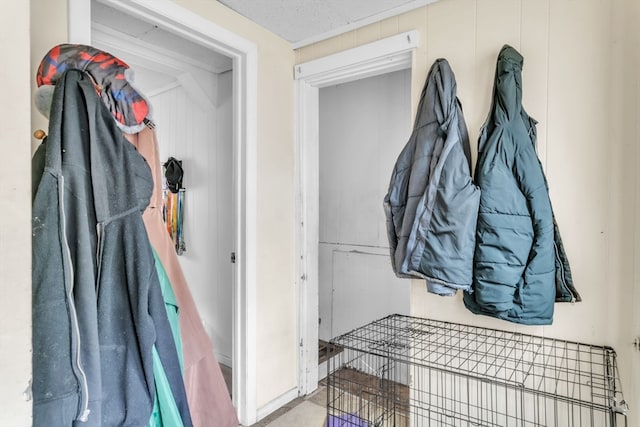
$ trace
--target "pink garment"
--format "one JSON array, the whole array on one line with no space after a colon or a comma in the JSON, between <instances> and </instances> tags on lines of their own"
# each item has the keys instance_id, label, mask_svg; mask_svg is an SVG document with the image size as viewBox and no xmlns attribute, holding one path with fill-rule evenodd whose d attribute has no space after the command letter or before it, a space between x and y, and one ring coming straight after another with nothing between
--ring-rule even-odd
<instances>
[{"instance_id":1,"label":"pink garment","mask_svg":"<svg viewBox=\"0 0 640 427\"><path fill-rule=\"evenodd\" d=\"M238 427L238 420L220 368L216 359L210 339L202 324L194 301L189 289L172 242L162 219L162 202L161 171L157 140L154 131L146 127L135 135L125 135L147 161L151 167L154 183L154 190L149 206L142 215L152 247L157 252L173 288L179 307L179 319L183 345L184 375L185 387L194 427Z\"/></svg>"}]
</instances>

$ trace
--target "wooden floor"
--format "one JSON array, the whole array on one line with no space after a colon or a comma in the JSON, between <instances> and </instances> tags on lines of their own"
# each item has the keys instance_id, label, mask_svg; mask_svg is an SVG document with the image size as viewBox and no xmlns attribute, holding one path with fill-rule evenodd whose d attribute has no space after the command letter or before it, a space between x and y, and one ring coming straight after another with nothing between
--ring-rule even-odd
<instances>
[{"instance_id":1,"label":"wooden floor","mask_svg":"<svg viewBox=\"0 0 640 427\"><path fill-rule=\"evenodd\" d=\"M326 361L330 358L341 352L343 349L340 347L323 340L319 340L319 348L318 363L320 364Z\"/></svg>"},{"instance_id":2,"label":"wooden floor","mask_svg":"<svg viewBox=\"0 0 640 427\"><path fill-rule=\"evenodd\" d=\"M229 391L230 396L232 396L232 368L222 364L219 364L220 367L226 384L227 388Z\"/></svg>"},{"instance_id":3,"label":"wooden floor","mask_svg":"<svg viewBox=\"0 0 640 427\"><path fill-rule=\"evenodd\" d=\"M327 404L328 413L340 415L357 414L369 423L374 422L376 426L384 426L405 427L409 425L410 405L410 392L408 386L388 379L384 379L349 367L343 367L333 372L327 382L329 390Z\"/></svg>"}]
</instances>

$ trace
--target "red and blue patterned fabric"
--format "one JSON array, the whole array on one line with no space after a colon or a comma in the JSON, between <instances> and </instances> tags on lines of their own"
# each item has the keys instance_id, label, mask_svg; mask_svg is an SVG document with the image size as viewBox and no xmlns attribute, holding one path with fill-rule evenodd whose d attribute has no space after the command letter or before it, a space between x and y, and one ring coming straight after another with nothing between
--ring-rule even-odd
<instances>
[{"instance_id":1,"label":"red and blue patterned fabric","mask_svg":"<svg viewBox=\"0 0 640 427\"><path fill-rule=\"evenodd\" d=\"M78 44L61 44L52 48L43 58L38 69L36 79L38 87L45 85L55 85L67 69L76 69L86 72L92 79L99 95L122 129L132 133L139 131L144 125L144 120L149 113L149 107L146 101L139 92L135 90L125 77L125 70L130 68L125 62L110 54L90 46Z\"/></svg>"}]
</instances>

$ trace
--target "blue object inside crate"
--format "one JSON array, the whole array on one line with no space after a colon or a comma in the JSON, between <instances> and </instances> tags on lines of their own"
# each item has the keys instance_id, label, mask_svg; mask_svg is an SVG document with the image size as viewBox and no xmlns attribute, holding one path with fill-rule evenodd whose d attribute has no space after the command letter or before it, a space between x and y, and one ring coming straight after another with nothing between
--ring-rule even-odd
<instances>
[{"instance_id":1,"label":"blue object inside crate","mask_svg":"<svg viewBox=\"0 0 640 427\"><path fill-rule=\"evenodd\" d=\"M355 414L346 414L338 416L333 415L329 415L328 420L327 427L368 427L367 423Z\"/></svg>"}]
</instances>

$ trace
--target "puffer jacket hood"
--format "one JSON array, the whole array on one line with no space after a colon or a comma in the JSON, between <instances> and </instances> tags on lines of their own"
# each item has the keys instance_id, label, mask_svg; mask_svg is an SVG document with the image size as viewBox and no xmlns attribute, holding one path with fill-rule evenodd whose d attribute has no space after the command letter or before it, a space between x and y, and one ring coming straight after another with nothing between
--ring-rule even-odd
<instances>
[{"instance_id":1,"label":"puffer jacket hood","mask_svg":"<svg viewBox=\"0 0 640 427\"><path fill-rule=\"evenodd\" d=\"M522 106L522 85L521 72L524 58L513 48L505 44L498 56L492 104L489 115L480 132L475 180L482 190L477 227L473 289L464 295L465 305L474 313L487 315L522 324L551 324L555 301L579 301L580 297L573 286L568 262L553 214L546 179L536 152L536 121L528 115Z\"/></svg>"},{"instance_id":2,"label":"puffer jacket hood","mask_svg":"<svg viewBox=\"0 0 640 427\"><path fill-rule=\"evenodd\" d=\"M393 270L398 277L420 277L426 279L427 287L430 292L442 295L454 295L457 289L469 289L472 282L472 267L476 220L480 193L470 177L470 152L468 134L460 103L456 95L456 80L448 62L444 59L437 59L430 69L421 96L412 134L396 162L384 204Z\"/></svg>"}]
</instances>

